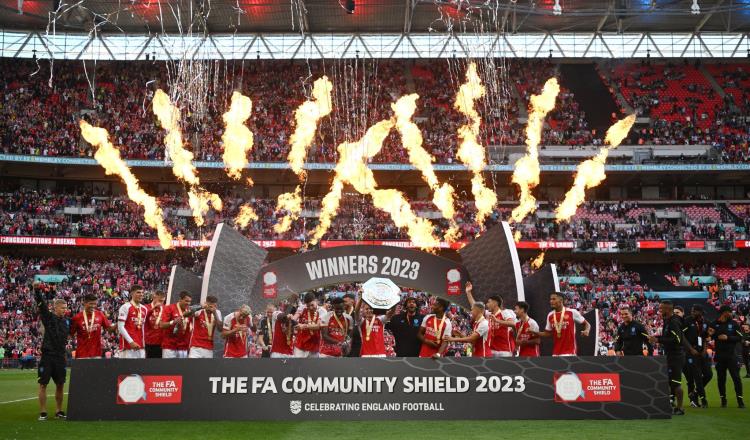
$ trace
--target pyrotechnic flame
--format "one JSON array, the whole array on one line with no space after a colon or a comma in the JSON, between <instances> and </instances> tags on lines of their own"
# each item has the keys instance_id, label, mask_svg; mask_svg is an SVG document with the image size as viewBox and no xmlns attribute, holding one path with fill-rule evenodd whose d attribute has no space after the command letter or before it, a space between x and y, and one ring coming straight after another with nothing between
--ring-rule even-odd
<instances>
[{"instance_id":1,"label":"pyrotechnic flame","mask_svg":"<svg viewBox=\"0 0 750 440\"><path fill-rule=\"evenodd\" d=\"M313 99L306 101L298 107L295 113L296 129L289 139L291 147L288 156L289 163L293 171L301 180L306 175L303 166L308 150L313 141L320 119L330 114L332 107L331 94L333 86L326 75L314 81L312 95ZM293 222L298 218L302 210L302 200L300 196L301 188L298 184L294 192L286 193L279 195L275 212L286 210L287 212L274 227L274 231L281 233L289 230Z\"/></svg>"},{"instance_id":2,"label":"pyrotechnic flame","mask_svg":"<svg viewBox=\"0 0 750 440\"><path fill-rule=\"evenodd\" d=\"M515 243L519 243L521 241L522 237L522 233L518 230L517 229L514 233L514 241Z\"/></svg>"},{"instance_id":3,"label":"pyrotechnic flame","mask_svg":"<svg viewBox=\"0 0 750 440\"><path fill-rule=\"evenodd\" d=\"M538 146L541 141L544 120L547 114L554 109L555 101L560 89L556 78L550 78L546 82L540 95L533 95L530 100L528 120L526 130L526 139L527 151L525 155L515 163L514 172L512 178L512 182L518 185L520 190L519 205L511 213L511 221L520 222L529 214L536 210L536 198L530 193L539 183L540 169L538 157Z\"/></svg>"},{"instance_id":4,"label":"pyrotechnic flame","mask_svg":"<svg viewBox=\"0 0 750 440\"><path fill-rule=\"evenodd\" d=\"M278 196L276 212L284 210L290 212L282 218L279 223L275 224L273 228L276 233L282 233L289 230L293 221L299 216L303 202L301 195L301 190L300 186L297 186L294 192L284 193Z\"/></svg>"},{"instance_id":5,"label":"pyrotechnic flame","mask_svg":"<svg viewBox=\"0 0 750 440\"><path fill-rule=\"evenodd\" d=\"M209 211L209 202L213 208L219 212L222 208L222 201L217 195L199 188L200 181L197 175L197 171L193 164L193 153L183 147L183 140L181 130L179 126L180 116L180 109L171 103L169 96L159 88L155 94L153 101L153 110L166 132L165 143L169 156L173 162L173 174L179 179L189 184L189 202L196 224L201 227L204 223L204 215Z\"/></svg>"},{"instance_id":6,"label":"pyrotechnic flame","mask_svg":"<svg viewBox=\"0 0 750 440\"><path fill-rule=\"evenodd\" d=\"M400 134L403 147L408 151L410 163L421 172L424 180L433 192L433 202L440 211L443 217L449 220L451 226L446 235L446 241L453 241L457 238L458 226L454 219L455 215L454 200L454 188L448 183L440 185L433 167L434 157L423 148L423 139L420 128L411 120L416 110L416 100L420 97L416 93L400 97L397 102L391 105L396 117L396 127Z\"/></svg>"},{"instance_id":7,"label":"pyrotechnic flame","mask_svg":"<svg viewBox=\"0 0 750 440\"><path fill-rule=\"evenodd\" d=\"M540 254L531 261L531 268L535 270L541 268L544 262L545 255L546 251L542 251Z\"/></svg>"},{"instance_id":8,"label":"pyrotechnic flame","mask_svg":"<svg viewBox=\"0 0 750 440\"><path fill-rule=\"evenodd\" d=\"M462 141L457 152L458 158L473 172L472 185L472 193L474 197L477 211L476 218L477 223L482 227L486 217L491 213L497 202L497 196L494 191L486 187L482 173L486 163L484 147L478 141L481 119L475 107L475 101L483 97L486 91L477 73L475 63L470 63L466 73L466 82L460 86L454 106L459 111L466 116L470 122L458 128L458 136Z\"/></svg>"},{"instance_id":9,"label":"pyrotechnic flame","mask_svg":"<svg viewBox=\"0 0 750 440\"><path fill-rule=\"evenodd\" d=\"M121 157L119 151L109 140L109 135L106 129L92 126L81 119L79 123L83 137L90 144L97 148L94 157L105 170L106 174L119 176L125 184L129 198L144 209L144 219L149 226L156 229L161 246L166 250L172 247L172 236L165 226L163 213L155 197L148 195L140 186L138 180Z\"/></svg>"},{"instance_id":10,"label":"pyrotechnic flame","mask_svg":"<svg viewBox=\"0 0 750 440\"><path fill-rule=\"evenodd\" d=\"M635 115L630 115L625 118L620 120L610 127L606 133L605 142L609 147L602 147L599 152L594 158L586 160L578 165L574 183L570 190L567 192L564 201L556 208L556 221L559 222L568 220L576 213L577 209L585 200L585 189L592 188L597 186L606 178L605 169L605 163L608 156L609 150L617 147L627 135L635 122Z\"/></svg>"},{"instance_id":11,"label":"pyrotechnic flame","mask_svg":"<svg viewBox=\"0 0 750 440\"><path fill-rule=\"evenodd\" d=\"M433 234L433 225L429 220L416 216L404 195L400 191L392 189L377 189L377 183L372 172L367 166L367 160L375 156L381 149L384 141L390 131L396 125L394 120L383 120L370 127L362 138L355 142L343 142L337 147L339 154L339 160L335 168L335 175L331 190L324 198L322 202L319 225L312 233L311 241L314 245L320 240L330 226L332 220L338 210L344 184L351 184L355 190L362 194L371 196L375 207L388 213L398 228L406 228L409 236L416 246L424 249L428 249L438 246L439 242Z\"/></svg>"},{"instance_id":12,"label":"pyrotechnic flame","mask_svg":"<svg viewBox=\"0 0 750 440\"><path fill-rule=\"evenodd\" d=\"M303 177L304 173L303 166L307 151L313 141L320 119L330 114L332 108L331 93L333 86L326 75L314 81L312 95L313 99L306 101L298 107L295 113L296 128L289 140L291 147L288 157L288 160L292 169L299 177Z\"/></svg>"},{"instance_id":13,"label":"pyrotechnic flame","mask_svg":"<svg viewBox=\"0 0 750 440\"><path fill-rule=\"evenodd\" d=\"M235 219L235 224L242 228L246 228L251 221L257 221L258 217L253 209L250 204L244 204L240 207L240 211Z\"/></svg>"},{"instance_id":14,"label":"pyrotechnic flame","mask_svg":"<svg viewBox=\"0 0 750 440\"><path fill-rule=\"evenodd\" d=\"M239 180L243 169L248 164L247 154L253 147L254 138L253 134L245 124L252 111L252 102L250 98L235 91L232 96L230 107L228 111L222 116L225 124L225 129L222 139L224 145L223 160L228 175L235 180Z\"/></svg>"}]
</instances>

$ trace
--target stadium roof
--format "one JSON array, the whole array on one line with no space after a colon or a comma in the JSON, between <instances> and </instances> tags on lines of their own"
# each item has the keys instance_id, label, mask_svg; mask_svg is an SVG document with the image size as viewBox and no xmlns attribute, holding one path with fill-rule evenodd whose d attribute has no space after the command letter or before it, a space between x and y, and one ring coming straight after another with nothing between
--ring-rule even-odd
<instances>
[{"instance_id":1,"label":"stadium roof","mask_svg":"<svg viewBox=\"0 0 750 440\"><path fill-rule=\"evenodd\" d=\"M354 14L348 14L344 7L352 0L18 0L0 0L0 29L47 30L50 16L54 17L55 31L88 32L95 26L105 32L146 33L176 33L193 23L202 22L210 33L240 32L245 33L377 33L444 32L449 30L475 32L482 27L487 32L494 32L500 28L513 32L750 32L750 0L697 0L699 11L693 11L694 0L559 0L562 14L554 15L555 0L354 0Z\"/></svg>"}]
</instances>

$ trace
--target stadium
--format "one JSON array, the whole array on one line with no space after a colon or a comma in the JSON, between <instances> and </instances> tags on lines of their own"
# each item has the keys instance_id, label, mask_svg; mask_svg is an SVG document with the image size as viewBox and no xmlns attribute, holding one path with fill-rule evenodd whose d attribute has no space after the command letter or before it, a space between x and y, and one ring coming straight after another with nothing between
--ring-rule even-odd
<instances>
[{"instance_id":1,"label":"stadium","mask_svg":"<svg viewBox=\"0 0 750 440\"><path fill-rule=\"evenodd\" d=\"M712 435L736 439L750 431L742 390L750 387L750 157L750 0L0 0L0 438L215 438L237 435L277 438L410 436L535 437L625 438Z\"/></svg>"}]
</instances>

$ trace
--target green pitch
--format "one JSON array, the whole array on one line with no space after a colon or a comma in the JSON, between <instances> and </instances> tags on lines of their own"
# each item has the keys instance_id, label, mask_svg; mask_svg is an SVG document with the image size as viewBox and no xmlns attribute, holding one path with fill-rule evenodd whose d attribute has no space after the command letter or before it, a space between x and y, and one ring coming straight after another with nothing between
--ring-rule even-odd
<instances>
[{"instance_id":1,"label":"green pitch","mask_svg":"<svg viewBox=\"0 0 750 440\"><path fill-rule=\"evenodd\" d=\"M58 440L111 439L202 439L252 438L259 439L302 439L323 438L327 440L342 439L348 440L385 438L396 439L496 439L506 437L515 439L540 438L604 439L693 438L697 434L710 434L712 438L744 438L750 431L750 410L738 410L731 390L728 409L717 408L719 402L715 379L709 384L709 401L712 407L707 410L687 408L688 415L670 420L640 421L427 421L331 422L78 422L51 420L44 422L37 422L38 408L36 398L37 389L35 371L0 371L0 439L47 439ZM50 416L54 414L54 397L50 396L47 403ZM745 390L750 390L750 380L744 379Z\"/></svg>"}]
</instances>

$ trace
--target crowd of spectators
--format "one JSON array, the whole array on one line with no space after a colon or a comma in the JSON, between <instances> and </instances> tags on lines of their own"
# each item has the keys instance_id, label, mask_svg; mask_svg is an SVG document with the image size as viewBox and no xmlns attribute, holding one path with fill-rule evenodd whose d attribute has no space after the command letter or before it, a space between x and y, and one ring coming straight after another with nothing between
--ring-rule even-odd
<instances>
[{"instance_id":1,"label":"crowd of spectators","mask_svg":"<svg viewBox=\"0 0 750 440\"><path fill-rule=\"evenodd\" d=\"M516 226L524 240L573 240L606 241L646 239L655 240L684 240L703 239L724 241L745 239L750 223L747 205L685 204L646 205L635 202L619 202L591 201L581 206L569 222L557 222L548 215L555 206L554 202L541 202L538 211ZM125 196L86 191L29 190L22 187L9 187L0 191L0 235L114 238L155 238L155 232L143 219L143 210ZM305 197L304 217L294 222L290 230L283 233L274 233L273 228L284 212L275 212L276 202L274 198L235 195L231 187L219 189L225 208L219 212L208 212L203 227L196 227L185 195L173 193L161 194L158 199L165 215L165 221L173 236L188 239L209 239L217 223L235 220L242 205L249 204L256 211L258 218L241 231L251 239L304 240L317 225L321 199L316 197ZM352 240L409 239L406 231L397 227L387 213L376 208L367 196L345 193L337 215L325 237L329 240ZM462 237L471 238L481 231L475 220L474 202L458 199L456 220ZM443 236L449 225L431 201L413 200L411 204L417 215L434 218L436 234ZM486 227L508 219L513 206L503 204L496 207L486 222ZM665 212L677 214L669 218L658 215Z\"/></svg>"},{"instance_id":2,"label":"crowd of spectators","mask_svg":"<svg viewBox=\"0 0 750 440\"><path fill-rule=\"evenodd\" d=\"M465 62L458 59L444 62L339 60L329 62L256 61L207 65L205 74L224 79L213 82L204 99L184 103L182 126L186 147L194 152L196 160L220 161L222 153L223 114L235 89L241 91L253 99L253 115L246 123L255 136L251 161L273 162L286 161L295 110L310 93L312 82L325 73L333 83L333 113L322 120L307 159L314 162L336 162L338 143L359 139L370 125L392 115L391 104L400 96L414 92L420 95L415 121L421 126L425 146L438 163L455 163L458 145L457 128L467 121L454 107L458 87L464 82ZM0 152L30 155L92 157L94 151L79 135L78 120L82 118L108 129L114 142L128 159L164 159L163 133L150 108L155 89L179 88L172 72L157 62L103 62L87 67L77 62L56 62L51 73L49 63L1 59L0 99ZM621 62L603 67L616 99L617 90L640 115L652 118L650 124L635 126L625 144L683 145L688 144L712 145L726 161L745 161L748 157L748 125L746 116L750 97L746 92L749 83L744 65L708 65L708 71L726 91L724 99L716 92L702 70L689 64L643 65ZM479 141L488 146L523 145L525 140L524 119L530 96L540 91L546 79L559 75L556 66L548 60L486 60L479 62L479 73L487 87L485 97L476 105L483 118ZM604 134L590 128L585 112L571 91L562 86L555 109L548 115L541 145L600 145ZM395 129L372 162L408 163L408 156Z\"/></svg>"}]
</instances>

